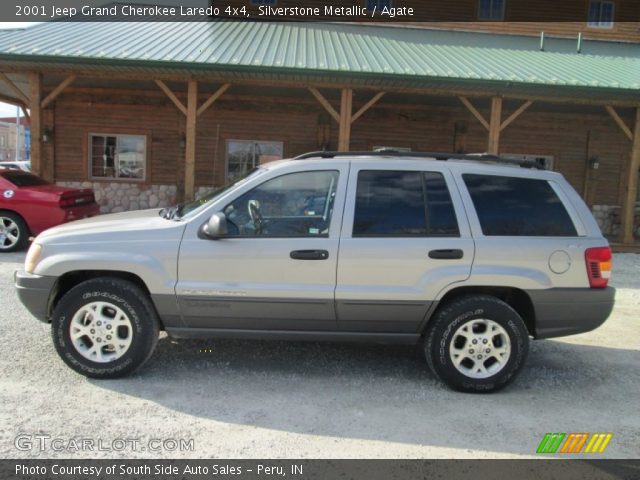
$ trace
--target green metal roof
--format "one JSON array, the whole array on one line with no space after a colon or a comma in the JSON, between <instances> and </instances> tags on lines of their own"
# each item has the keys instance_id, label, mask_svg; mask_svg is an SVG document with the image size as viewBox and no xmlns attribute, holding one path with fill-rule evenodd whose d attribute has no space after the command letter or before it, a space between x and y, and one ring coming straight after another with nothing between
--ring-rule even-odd
<instances>
[{"instance_id":1,"label":"green metal roof","mask_svg":"<svg viewBox=\"0 0 640 480\"><path fill-rule=\"evenodd\" d=\"M545 51L540 51L539 38L532 37L337 23L304 23L211 21L187 23L157 23L111 22L107 23L49 22L0 36L0 65L18 62L38 62L43 65L68 64L98 64L119 67L174 68L203 71L232 71L248 74L322 75L342 78L356 76L379 80L422 82L468 81L542 86L609 89L631 93L640 92L640 44L583 41L582 53L576 53L576 40L546 39Z\"/></svg>"}]
</instances>

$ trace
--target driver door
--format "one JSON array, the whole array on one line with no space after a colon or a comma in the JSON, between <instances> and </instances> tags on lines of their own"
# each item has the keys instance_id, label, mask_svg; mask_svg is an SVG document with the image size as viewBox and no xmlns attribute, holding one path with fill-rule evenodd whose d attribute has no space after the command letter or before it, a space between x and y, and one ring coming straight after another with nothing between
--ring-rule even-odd
<instances>
[{"instance_id":1,"label":"driver door","mask_svg":"<svg viewBox=\"0 0 640 480\"><path fill-rule=\"evenodd\" d=\"M210 210L202 221L191 222L185 233L180 250L176 291L180 310L187 326L193 328L269 330L337 330L334 303L339 235L348 168L344 165L327 163L322 169L303 171L279 169L257 186L216 208ZM199 238L197 230L215 210L223 212L227 219L228 235L218 240Z\"/></svg>"}]
</instances>

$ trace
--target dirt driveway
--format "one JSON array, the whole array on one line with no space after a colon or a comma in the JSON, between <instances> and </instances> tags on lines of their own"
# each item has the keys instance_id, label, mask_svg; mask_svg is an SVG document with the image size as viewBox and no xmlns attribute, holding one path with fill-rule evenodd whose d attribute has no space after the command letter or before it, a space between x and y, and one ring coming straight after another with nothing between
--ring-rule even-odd
<instances>
[{"instance_id":1,"label":"dirt driveway","mask_svg":"<svg viewBox=\"0 0 640 480\"><path fill-rule=\"evenodd\" d=\"M640 450L640 255L616 254L612 284L619 289L614 314L604 326L592 333L562 339L533 342L527 367L514 385L495 395L467 395L451 392L432 377L420 352L412 347L247 341L174 341L163 336L151 361L132 378L108 381L89 381L64 366L53 349L48 326L35 321L18 301L13 286L13 271L20 266L25 254L5 254L0 257L0 456L4 458L43 457L75 458L90 457L345 458L424 458L455 457L474 458L535 456L535 449L546 432L610 432L614 434L604 458L635 458ZM77 448L79 438L95 441L93 449Z\"/></svg>"}]
</instances>

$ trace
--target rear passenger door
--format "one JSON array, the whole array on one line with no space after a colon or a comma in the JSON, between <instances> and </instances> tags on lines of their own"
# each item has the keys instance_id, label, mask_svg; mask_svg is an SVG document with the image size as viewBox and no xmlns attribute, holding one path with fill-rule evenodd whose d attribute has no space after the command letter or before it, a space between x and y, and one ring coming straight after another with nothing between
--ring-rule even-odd
<instances>
[{"instance_id":1,"label":"rear passenger door","mask_svg":"<svg viewBox=\"0 0 640 480\"><path fill-rule=\"evenodd\" d=\"M439 292L451 283L465 280L469 276L474 253L474 245L458 191L450 188L454 182L448 171L435 165L428 169L421 168L426 162L398 160L391 168L381 168L379 161L363 162L352 162L338 260L336 294L336 308L339 328L344 331L363 332L411 333L419 331L429 308Z\"/></svg>"}]
</instances>

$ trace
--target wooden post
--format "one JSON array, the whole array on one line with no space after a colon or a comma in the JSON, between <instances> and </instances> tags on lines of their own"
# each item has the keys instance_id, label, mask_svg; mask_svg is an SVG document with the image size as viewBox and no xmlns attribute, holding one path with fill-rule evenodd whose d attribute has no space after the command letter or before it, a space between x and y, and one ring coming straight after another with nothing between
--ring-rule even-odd
<instances>
[{"instance_id":1,"label":"wooden post","mask_svg":"<svg viewBox=\"0 0 640 480\"><path fill-rule=\"evenodd\" d=\"M350 89L343 89L341 96L340 121L339 130L338 151L349 151L352 114L352 95L353 91Z\"/></svg>"},{"instance_id":2,"label":"wooden post","mask_svg":"<svg viewBox=\"0 0 640 480\"><path fill-rule=\"evenodd\" d=\"M50 142L41 146L41 172L42 176L45 180L53 183L55 179L55 141L48 141ZM41 112L43 126L44 125L53 127L55 124L55 113L54 109L46 109Z\"/></svg>"},{"instance_id":3,"label":"wooden post","mask_svg":"<svg viewBox=\"0 0 640 480\"><path fill-rule=\"evenodd\" d=\"M41 73L31 73L29 76L29 93L31 149L31 171L37 175L42 175L43 170L42 161L42 117L41 113L42 77Z\"/></svg>"},{"instance_id":4,"label":"wooden post","mask_svg":"<svg viewBox=\"0 0 640 480\"><path fill-rule=\"evenodd\" d=\"M489 126L488 154L498 155L499 151L499 146L501 126L502 106L502 97L496 96L492 98L491 110L491 114Z\"/></svg>"},{"instance_id":5,"label":"wooden post","mask_svg":"<svg viewBox=\"0 0 640 480\"><path fill-rule=\"evenodd\" d=\"M636 111L635 127L634 127L632 148L627 177L627 183L626 194L622 208L622 239L623 243L628 244L634 243L634 224L635 210L638 188L638 173L640 169L640 106Z\"/></svg>"},{"instance_id":6,"label":"wooden post","mask_svg":"<svg viewBox=\"0 0 640 480\"><path fill-rule=\"evenodd\" d=\"M192 79L188 81L187 104L186 129L185 169L185 176L184 191L185 201L190 201L194 199L195 189L195 168L196 146L196 134L197 104L198 100L197 93L197 81Z\"/></svg>"}]
</instances>

